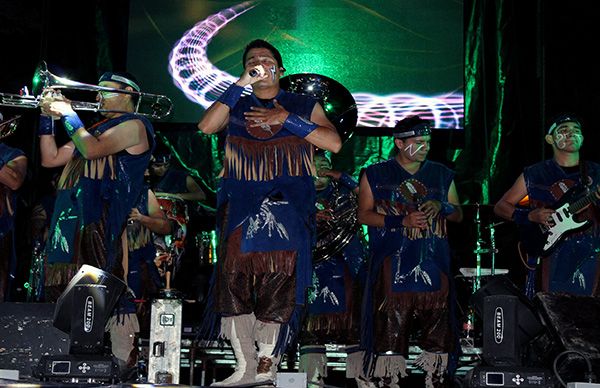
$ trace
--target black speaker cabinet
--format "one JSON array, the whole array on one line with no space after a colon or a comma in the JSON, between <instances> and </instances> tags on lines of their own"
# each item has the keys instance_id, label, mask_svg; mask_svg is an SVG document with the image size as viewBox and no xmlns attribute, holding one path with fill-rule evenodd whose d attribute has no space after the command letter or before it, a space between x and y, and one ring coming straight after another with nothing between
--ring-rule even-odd
<instances>
[{"instance_id":1,"label":"black speaker cabinet","mask_svg":"<svg viewBox=\"0 0 600 388\"><path fill-rule=\"evenodd\" d=\"M552 365L556 358L563 352L569 352L561 356L557 365L558 371L565 381L587 381L587 377L590 372L588 362L596 376L600 376L600 298L596 297L554 293L540 293L536 294L534 299L549 334L550 340L548 346L538 349L540 359L544 360L547 365Z\"/></svg>"},{"instance_id":2,"label":"black speaker cabinet","mask_svg":"<svg viewBox=\"0 0 600 388\"><path fill-rule=\"evenodd\" d=\"M478 315L483 321L483 356L486 363L493 366L518 366L523 364L523 347L545 330L535 312L534 306L516 286L506 276L493 276L471 297L471 303Z\"/></svg>"},{"instance_id":3,"label":"black speaker cabinet","mask_svg":"<svg viewBox=\"0 0 600 388\"><path fill-rule=\"evenodd\" d=\"M54 355L67 354L69 349L69 337L53 326L53 316L55 305L51 303L15 303L5 302L0 304L0 369L18 370L21 378L27 378L32 376L32 368L36 367L42 356L47 355Z\"/></svg>"}]
</instances>

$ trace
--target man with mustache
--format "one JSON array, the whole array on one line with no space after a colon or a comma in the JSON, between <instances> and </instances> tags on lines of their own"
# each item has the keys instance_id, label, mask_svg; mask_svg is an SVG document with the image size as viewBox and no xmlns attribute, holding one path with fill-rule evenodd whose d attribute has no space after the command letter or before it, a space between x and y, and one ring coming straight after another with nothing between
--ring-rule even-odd
<instances>
[{"instance_id":1,"label":"man with mustache","mask_svg":"<svg viewBox=\"0 0 600 388\"><path fill-rule=\"evenodd\" d=\"M552 147L553 154L552 158L527 167L511 187L494 206L494 213L506 219L511 220L520 226L523 243L530 255L529 263L534 267L541 256L541 284L537 288L547 292L561 292L580 295L600 295L598 282L600 275L598 260L600 256L600 209L593 201L573 217L580 221L589 221L590 227L567 234L557 244L555 248L545 253L531 245L535 229L540 230L538 226L552 227L554 223L552 217L555 213L554 209L561 199L568 198L575 189L582 193L574 197L588 195L597 202L600 197L600 165L594 162L581 160L580 153L584 138L582 120L572 113L563 113L554 118L545 137L545 141ZM532 270L527 282L527 294L532 297L536 287L536 273ZM518 204L528 195L528 206Z\"/></svg>"},{"instance_id":2,"label":"man with mustache","mask_svg":"<svg viewBox=\"0 0 600 388\"><path fill-rule=\"evenodd\" d=\"M306 300L306 292L311 283L312 249L315 238L315 197L313 157L315 147L335 152L341 148L341 139L319 103L312 97L283 91L278 84L284 70L281 54L274 46L262 39L249 42L243 54L244 72L205 113L197 126L205 135L225 131L225 156L217 203L217 223L220 247L205 319L209 338L217 334L229 339L237 360L236 371L229 377L214 386L230 386L259 382L275 382L280 356L297 334ZM245 86L252 86L252 94L243 95Z\"/></svg>"},{"instance_id":3,"label":"man with mustache","mask_svg":"<svg viewBox=\"0 0 600 388\"><path fill-rule=\"evenodd\" d=\"M369 245L371 256L364 296L361 344L372 367L370 378L390 387L398 387L399 377L405 377L409 343L409 337L413 332L412 327L421 329L418 344L423 351L414 364L426 372L426 387L440 387L447 383L444 379L448 362L448 353L452 351L456 336L451 324L452 302L450 264L450 254L445 221L462 221L462 214L454 181L454 172L441 164L427 160L431 137L430 122L417 116L410 116L397 123L393 130L394 142L398 152L394 158L367 167L362 176L359 189L358 221L369 226Z\"/></svg>"}]
</instances>

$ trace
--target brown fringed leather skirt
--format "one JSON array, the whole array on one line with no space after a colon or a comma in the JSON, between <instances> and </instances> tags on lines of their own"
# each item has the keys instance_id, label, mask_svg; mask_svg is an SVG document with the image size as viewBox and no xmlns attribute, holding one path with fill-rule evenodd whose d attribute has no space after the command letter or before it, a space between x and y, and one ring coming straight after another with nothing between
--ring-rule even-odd
<instances>
[{"instance_id":1,"label":"brown fringed leather skirt","mask_svg":"<svg viewBox=\"0 0 600 388\"><path fill-rule=\"evenodd\" d=\"M297 255L295 251L277 251L241 253L241 228L237 228L230 235L226 243L226 254L224 259L217 264L217 280L215 291L215 310L225 316L231 316L254 313L257 319L264 322L272 322L283 323L288 322L295 307L295 264Z\"/></svg>"},{"instance_id":2,"label":"brown fringed leather skirt","mask_svg":"<svg viewBox=\"0 0 600 388\"><path fill-rule=\"evenodd\" d=\"M386 258L373 292L375 351L380 354L389 351L401 354L408 358L409 336L416 335L419 346L424 350L435 353L440 352L446 353L451 351L453 345L448 304L448 278L442 274L440 290L431 292L412 292L392 293L391 275L391 258Z\"/></svg>"}]
</instances>

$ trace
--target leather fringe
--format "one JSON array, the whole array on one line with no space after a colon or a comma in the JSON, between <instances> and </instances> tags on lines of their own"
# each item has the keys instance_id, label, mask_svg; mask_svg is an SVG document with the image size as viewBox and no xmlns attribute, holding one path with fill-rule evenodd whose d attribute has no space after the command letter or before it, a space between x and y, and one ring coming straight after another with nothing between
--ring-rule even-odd
<instances>
[{"instance_id":1,"label":"leather fringe","mask_svg":"<svg viewBox=\"0 0 600 388\"><path fill-rule=\"evenodd\" d=\"M346 312L344 313L337 313L313 315L307 317L306 326L306 330L310 331L310 332L320 336L325 335L325 336L336 335L349 332L352 327L352 312Z\"/></svg>"},{"instance_id":2,"label":"leather fringe","mask_svg":"<svg viewBox=\"0 0 600 388\"><path fill-rule=\"evenodd\" d=\"M307 171L311 175L316 175L313 163L314 147L305 140L297 137L288 137L260 142L243 137L233 136L228 136L225 148L224 169L223 177L251 181L267 181L286 174L290 176L305 176Z\"/></svg>"},{"instance_id":3,"label":"leather fringe","mask_svg":"<svg viewBox=\"0 0 600 388\"><path fill-rule=\"evenodd\" d=\"M386 303L392 303L392 305L396 309L418 305L422 308L433 309L443 309L447 307L448 303L448 278L442 273L441 280L440 290L436 291L420 292L409 292L395 293L391 292L386 299Z\"/></svg>"},{"instance_id":4,"label":"leather fringe","mask_svg":"<svg viewBox=\"0 0 600 388\"><path fill-rule=\"evenodd\" d=\"M111 155L102 158L91 160L86 160L83 175L88 178L93 179L103 179L107 164L109 168L110 179L112 180L116 179L116 173L114 168L115 160L115 155Z\"/></svg>"},{"instance_id":5,"label":"leather fringe","mask_svg":"<svg viewBox=\"0 0 600 388\"><path fill-rule=\"evenodd\" d=\"M66 286L70 282L74 275L78 272L78 268L77 264L69 263L55 263L53 264L48 264L45 270L45 286Z\"/></svg>"},{"instance_id":6,"label":"leather fringe","mask_svg":"<svg viewBox=\"0 0 600 388\"><path fill-rule=\"evenodd\" d=\"M72 188L77 185L79 179L82 175L83 170L85 169L85 159L76 156L70 160L64 168L62 172L61 176L57 185L57 189L68 189Z\"/></svg>"},{"instance_id":7,"label":"leather fringe","mask_svg":"<svg viewBox=\"0 0 600 388\"><path fill-rule=\"evenodd\" d=\"M127 226L127 238L128 246L130 250L136 250L146 246L151 242L152 236L150 230L139 223L135 223L135 224Z\"/></svg>"},{"instance_id":8,"label":"leather fringe","mask_svg":"<svg viewBox=\"0 0 600 388\"><path fill-rule=\"evenodd\" d=\"M398 383L398 374L403 378L408 376L406 369L406 359L401 355L379 355L376 360L375 367L373 373L373 377L380 378L392 378L392 382Z\"/></svg>"},{"instance_id":9,"label":"leather fringe","mask_svg":"<svg viewBox=\"0 0 600 388\"><path fill-rule=\"evenodd\" d=\"M426 388L434 388L433 377L435 376L440 383L443 382L444 375L447 369L448 363L448 353L433 353L425 351L422 351L413 364L427 373L425 378Z\"/></svg>"},{"instance_id":10,"label":"leather fringe","mask_svg":"<svg viewBox=\"0 0 600 388\"><path fill-rule=\"evenodd\" d=\"M293 251L275 251L255 252L241 253L241 228L237 228L230 235L227 241L227 253L228 257L237 257L237 260L224 260L223 267L225 272L240 272L246 274L275 273L284 273L292 276L295 272L297 252Z\"/></svg>"}]
</instances>

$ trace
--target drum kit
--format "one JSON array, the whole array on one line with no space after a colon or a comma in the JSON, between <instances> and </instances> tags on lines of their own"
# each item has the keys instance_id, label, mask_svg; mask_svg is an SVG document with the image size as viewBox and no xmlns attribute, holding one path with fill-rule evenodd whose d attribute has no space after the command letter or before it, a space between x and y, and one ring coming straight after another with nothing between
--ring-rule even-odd
<instances>
[{"instance_id":1,"label":"drum kit","mask_svg":"<svg viewBox=\"0 0 600 388\"><path fill-rule=\"evenodd\" d=\"M180 266L182 256L185 250L185 246L187 231L187 226L189 219L188 207L185 201L179 198L170 196L156 195L157 201L167 217L172 223L172 233L164 236L154 234L154 241L157 251L158 264L161 269L161 275L165 275L166 289L170 289L170 283Z\"/></svg>"},{"instance_id":2,"label":"drum kit","mask_svg":"<svg viewBox=\"0 0 600 388\"><path fill-rule=\"evenodd\" d=\"M463 205L464 218L462 224L467 227L475 229L465 233L461 233L465 236L474 237L474 244L471 240L466 246L474 246L473 249L463 253L467 256L474 258L474 267L463 267L459 268L459 274L456 278L462 278L468 281L469 285L468 296L472 296L481 288L483 280L490 276L501 275L507 275L510 270L502 268L497 268L496 264L499 251L497 245L496 228L507 222L496 219L493 213L493 207L489 205L482 205L477 203L472 205ZM469 301L468 305L463 313L463 335L461 339L461 344L464 349L475 349L475 339L476 319L475 312ZM484 224L483 219L487 220Z\"/></svg>"}]
</instances>

